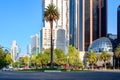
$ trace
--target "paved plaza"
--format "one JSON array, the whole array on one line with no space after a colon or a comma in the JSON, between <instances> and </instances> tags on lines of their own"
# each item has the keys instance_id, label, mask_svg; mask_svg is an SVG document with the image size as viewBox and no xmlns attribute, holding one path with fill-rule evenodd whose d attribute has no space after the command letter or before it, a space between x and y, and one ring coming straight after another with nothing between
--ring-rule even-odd
<instances>
[{"instance_id":1,"label":"paved plaza","mask_svg":"<svg viewBox=\"0 0 120 80\"><path fill-rule=\"evenodd\" d=\"M120 80L120 72L114 71L101 71L85 72L4 72L0 71L0 80Z\"/></svg>"}]
</instances>

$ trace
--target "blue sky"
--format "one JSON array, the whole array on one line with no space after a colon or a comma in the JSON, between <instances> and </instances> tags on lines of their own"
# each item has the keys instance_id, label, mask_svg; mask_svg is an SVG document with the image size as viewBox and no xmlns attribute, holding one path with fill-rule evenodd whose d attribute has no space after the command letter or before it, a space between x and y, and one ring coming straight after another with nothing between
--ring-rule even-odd
<instances>
[{"instance_id":1,"label":"blue sky","mask_svg":"<svg viewBox=\"0 0 120 80\"><path fill-rule=\"evenodd\" d=\"M12 41L15 40L17 41L17 43L21 49L21 54L26 53L27 49L27 44L29 44L30 40L30 36L39 32L41 28L42 20L42 5L41 0L0 0L0 44L5 47L9 47L10 49ZM117 14L117 8L120 3L120 0L108 0L108 33L111 33L116 34L117 28L117 24L116 20Z\"/></svg>"},{"instance_id":2,"label":"blue sky","mask_svg":"<svg viewBox=\"0 0 120 80\"><path fill-rule=\"evenodd\" d=\"M117 8L119 4L120 6L120 0L108 0L108 33L118 34L117 33Z\"/></svg>"},{"instance_id":3,"label":"blue sky","mask_svg":"<svg viewBox=\"0 0 120 80\"><path fill-rule=\"evenodd\" d=\"M18 45L21 49L21 53L26 53L27 45L28 43L29 45L30 40L30 36L33 34L35 34L39 32L41 27L41 22L42 24L41 20L42 14L41 15L42 8L41 4L42 6L41 0L0 0L0 44L5 47L9 47L10 49L13 40L17 40L16 41Z\"/></svg>"}]
</instances>

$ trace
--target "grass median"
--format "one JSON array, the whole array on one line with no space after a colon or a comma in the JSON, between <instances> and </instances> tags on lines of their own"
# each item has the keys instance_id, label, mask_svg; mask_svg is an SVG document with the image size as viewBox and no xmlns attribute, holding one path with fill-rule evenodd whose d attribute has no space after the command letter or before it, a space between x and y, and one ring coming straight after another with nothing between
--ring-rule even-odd
<instances>
[{"instance_id":1,"label":"grass median","mask_svg":"<svg viewBox=\"0 0 120 80\"><path fill-rule=\"evenodd\" d=\"M91 72L91 70L72 70L64 69L52 68L43 68L39 69L27 69L21 70L17 70L17 72L46 72L44 71L49 72L58 72L56 71L61 72Z\"/></svg>"}]
</instances>

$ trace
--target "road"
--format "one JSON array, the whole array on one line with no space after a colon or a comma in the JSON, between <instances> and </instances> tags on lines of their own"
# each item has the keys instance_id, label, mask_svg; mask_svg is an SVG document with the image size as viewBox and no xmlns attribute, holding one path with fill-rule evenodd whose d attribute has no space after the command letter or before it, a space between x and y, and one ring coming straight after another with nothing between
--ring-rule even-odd
<instances>
[{"instance_id":1,"label":"road","mask_svg":"<svg viewBox=\"0 0 120 80\"><path fill-rule=\"evenodd\" d=\"M97 72L99 71L95 72L4 72L0 71L0 80L120 80L120 72Z\"/></svg>"}]
</instances>

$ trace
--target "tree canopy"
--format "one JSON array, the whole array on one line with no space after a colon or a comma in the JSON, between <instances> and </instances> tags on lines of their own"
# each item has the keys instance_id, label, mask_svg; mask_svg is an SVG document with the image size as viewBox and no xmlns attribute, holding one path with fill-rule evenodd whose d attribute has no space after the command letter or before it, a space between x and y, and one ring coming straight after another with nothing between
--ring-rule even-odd
<instances>
[{"instance_id":1,"label":"tree canopy","mask_svg":"<svg viewBox=\"0 0 120 80\"><path fill-rule=\"evenodd\" d=\"M93 67L94 65L97 61L98 60L96 55L94 51L93 50L89 51L89 52L87 56L87 62L88 62L92 65L92 69L93 71Z\"/></svg>"},{"instance_id":2,"label":"tree canopy","mask_svg":"<svg viewBox=\"0 0 120 80\"><path fill-rule=\"evenodd\" d=\"M103 61L104 61L104 64L106 70L106 62L111 60L111 55L106 52L107 51L102 51L102 54L100 56L100 60Z\"/></svg>"},{"instance_id":3,"label":"tree canopy","mask_svg":"<svg viewBox=\"0 0 120 80\"><path fill-rule=\"evenodd\" d=\"M3 50L3 49L0 45L0 69L7 66L11 64L12 62L11 53L10 55L9 51Z\"/></svg>"},{"instance_id":4,"label":"tree canopy","mask_svg":"<svg viewBox=\"0 0 120 80\"><path fill-rule=\"evenodd\" d=\"M54 61L56 65L61 66L59 65L64 65L66 62L65 53L60 49L55 49L54 52Z\"/></svg>"},{"instance_id":5,"label":"tree canopy","mask_svg":"<svg viewBox=\"0 0 120 80\"><path fill-rule=\"evenodd\" d=\"M71 66L69 67L80 67L78 68L83 67L83 63L78 56L79 56L79 53L76 48L71 45L69 45L68 48L68 53L66 57L67 57L69 65Z\"/></svg>"},{"instance_id":6,"label":"tree canopy","mask_svg":"<svg viewBox=\"0 0 120 80\"><path fill-rule=\"evenodd\" d=\"M54 3L52 3L48 5L46 9L45 7L44 15L44 19L47 21L51 22L52 20L52 22L58 20L59 18L59 14L58 9L52 4Z\"/></svg>"},{"instance_id":7,"label":"tree canopy","mask_svg":"<svg viewBox=\"0 0 120 80\"><path fill-rule=\"evenodd\" d=\"M120 43L115 49L115 57L120 58Z\"/></svg>"}]
</instances>

